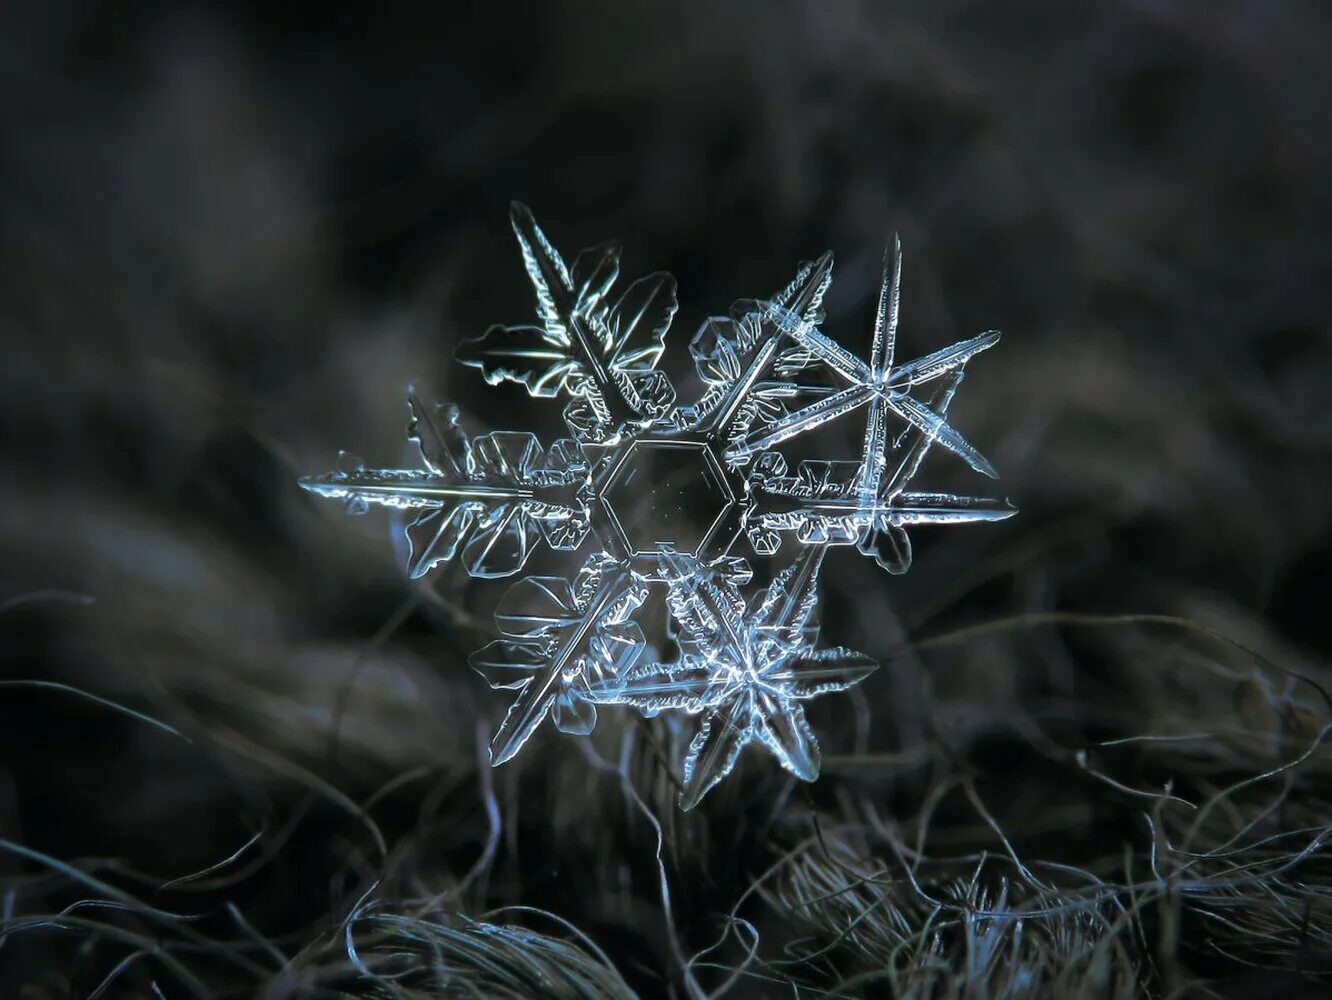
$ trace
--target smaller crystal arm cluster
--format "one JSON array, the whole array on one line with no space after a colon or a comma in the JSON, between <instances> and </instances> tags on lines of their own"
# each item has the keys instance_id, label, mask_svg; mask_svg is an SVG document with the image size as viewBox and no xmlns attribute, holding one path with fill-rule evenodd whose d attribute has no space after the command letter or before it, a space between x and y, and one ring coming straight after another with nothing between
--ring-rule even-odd
<instances>
[{"instance_id":1,"label":"smaller crystal arm cluster","mask_svg":"<svg viewBox=\"0 0 1332 1000\"><path fill-rule=\"evenodd\" d=\"M820 754L802 702L856 685L878 666L861 652L818 646L818 582L831 546L854 546L892 574L905 573L912 558L909 526L999 520L1016 513L1007 501L910 489L927 453L935 442L987 478L998 476L988 461L946 419L968 361L999 341L989 332L907 363L895 365L901 274L900 243L888 251L867 361L847 350L819 329L833 265L831 253L801 266L791 283L768 299L742 299L703 323L689 345L701 387L690 403L678 403L675 387L657 367L677 305L675 280L661 272L631 282L617 293L621 248L610 242L582 251L568 267L524 206L515 204L510 218L536 298L536 325L495 325L456 354L490 383L517 382L536 398L564 397L567 435L545 447L528 431L468 435L454 406L431 407L409 394L409 436L420 452L419 468L373 470L346 456L339 471L301 480L305 488L363 514L372 503L405 511L409 575L417 579L441 562L459 559L470 575L485 579L520 574L535 549L590 550L573 576L527 576L511 586L494 613L499 637L474 654L470 663L494 687L516 695L490 746L496 766L515 756L548 715L562 732L585 735L596 726L598 705L628 706L650 716L669 711L701 719L682 765L681 807L690 809L732 770L744 745L757 742L802 781L818 777ZM792 473L780 445L864 410L862 450L857 459L801 461ZM743 537L757 556L776 556L786 535L795 537L796 552L764 588L755 587L749 561L734 551ZM671 624L665 636L647 637L640 623L649 601L660 601ZM658 661L655 651L671 646L678 655Z\"/></svg>"}]
</instances>

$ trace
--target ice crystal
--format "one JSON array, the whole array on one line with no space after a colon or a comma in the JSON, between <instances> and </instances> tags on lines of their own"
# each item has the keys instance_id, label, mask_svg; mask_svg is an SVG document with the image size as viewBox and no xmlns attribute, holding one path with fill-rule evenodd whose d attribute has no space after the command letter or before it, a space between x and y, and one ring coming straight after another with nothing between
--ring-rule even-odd
<instances>
[{"instance_id":1,"label":"ice crystal","mask_svg":"<svg viewBox=\"0 0 1332 1000\"><path fill-rule=\"evenodd\" d=\"M801 266L791 284L767 299L738 299L727 315L706 319L689 345L702 387L690 404L677 404L675 387L657 367L677 305L675 281L663 272L640 278L612 297L621 264L617 243L585 249L569 268L523 205L514 204L510 217L537 300L537 325L497 325L458 348L457 357L491 383L518 382L534 397L564 397L568 435L543 448L534 434L515 430L468 436L455 406L428 407L411 394L409 434L421 454L419 469L368 469L354 459L333 473L301 480L304 487L361 514L371 503L406 510L411 577L457 557L473 577L518 575L541 542L556 550L592 549L573 578L531 576L518 580L501 599L494 616L500 637L474 654L470 663L494 686L517 694L490 747L496 766L513 757L548 715L564 733L586 734L595 726L598 705L631 706L648 715L674 710L703 719L683 763L682 808L691 808L732 769L745 744L759 742L791 773L808 782L819 774L819 749L801 702L857 683L877 667L864 653L817 645L818 576L830 546L853 545L892 574L906 572L912 558L908 526L1003 519L1016 512L1006 501L909 489L929 449L936 443L988 477L995 469L945 418L968 361L1000 338L992 331L902 365L895 364L901 268L900 243L888 251L867 361L845 349L821 330L822 301L833 276L831 254ZM777 446L862 409L866 415L861 455L850 461L800 461L793 475ZM637 615L654 592L663 597L678 655L670 662L653 661ZM753 589L750 563L734 551L742 535L758 556L776 555L786 533L800 543L796 555L765 589Z\"/></svg>"}]
</instances>

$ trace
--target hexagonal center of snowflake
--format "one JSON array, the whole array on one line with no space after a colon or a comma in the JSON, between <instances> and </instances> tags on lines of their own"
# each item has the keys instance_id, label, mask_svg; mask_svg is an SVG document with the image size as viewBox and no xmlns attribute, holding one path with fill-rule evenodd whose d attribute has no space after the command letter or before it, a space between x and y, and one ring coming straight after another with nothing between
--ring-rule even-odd
<instances>
[{"instance_id":1,"label":"hexagonal center of snowflake","mask_svg":"<svg viewBox=\"0 0 1332 1000\"><path fill-rule=\"evenodd\" d=\"M601 499L613 527L622 535L629 550L636 555L652 555L664 544L682 553L696 556L736 499L713 452L702 442L638 441L631 444L607 480Z\"/></svg>"}]
</instances>

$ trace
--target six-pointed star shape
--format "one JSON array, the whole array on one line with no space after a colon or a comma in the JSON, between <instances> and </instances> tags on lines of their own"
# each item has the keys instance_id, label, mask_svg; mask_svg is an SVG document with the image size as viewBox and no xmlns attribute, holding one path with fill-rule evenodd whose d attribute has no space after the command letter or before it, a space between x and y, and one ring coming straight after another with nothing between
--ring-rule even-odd
<instances>
[{"instance_id":1,"label":"six-pointed star shape","mask_svg":"<svg viewBox=\"0 0 1332 1000\"><path fill-rule=\"evenodd\" d=\"M517 694L490 747L495 765L512 757L548 715L564 732L585 733L596 723L596 704L636 704L649 713L672 707L705 717L686 763L686 806L695 802L729 769L744 742L758 740L801 778L817 773L817 749L800 704L805 698L857 682L871 666L861 655L815 649L811 622L820 568L828 546L855 544L891 572L905 571L911 556L905 525L1005 518L1013 510L1001 502L909 490L926 451L936 442L988 476L995 470L944 418L967 362L998 339L990 333L894 368L900 252L887 264L868 361L859 359L819 329L833 265L830 253L802 266L788 286L766 299L737 299L726 315L706 319L689 345L702 388L683 405L658 364L677 304L674 278L655 272L612 293L620 274L620 249L611 242L585 250L568 265L523 205L514 204L510 218L536 298L536 324L496 326L458 348L458 357L492 384L519 383L535 398L564 397L567 435L544 446L528 432L464 433L456 407L426 407L413 397L410 435L420 448L421 469L367 469L358 461L302 484L360 514L371 503L406 511L412 577L455 557L476 578L518 575L542 544L561 552L596 544L575 576L522 578L500 602L495 617L500 636L472 658L493 685ZM806 460L789 476L779 445L861 409L867 414L861 457L851 462ZM762 596L745 602L751 568L733 549L743 533L760 556L773 555L784 531L802 544L795 559ZM645 638L637 617L652 593L663 591L682 657L673 663L640 665L644 652L665 642ZM790 376L819 365L842 384L829 390ZM890 416L906 426L889 440Z\"/></svg>"}]
</instances>

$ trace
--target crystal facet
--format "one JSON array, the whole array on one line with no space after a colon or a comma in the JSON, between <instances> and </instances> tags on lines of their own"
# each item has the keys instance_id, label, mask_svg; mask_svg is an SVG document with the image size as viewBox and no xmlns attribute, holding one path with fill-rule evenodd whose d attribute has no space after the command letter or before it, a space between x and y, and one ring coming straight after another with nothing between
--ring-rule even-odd
<instances>
[{"instance_id":1,"label":"crystal facet","mask_svg":"<svg viewBox=\"0 0 1332 1000\"><path fill-rule=\"evenodd\" d=\"M638 440L629 444L611 471L600 499L613 527L622 534L627 549L635 556L655 555L663 547L695 557L736 501L720 463L705 442L661 440Z\"/></svg>"}]
</instances>

